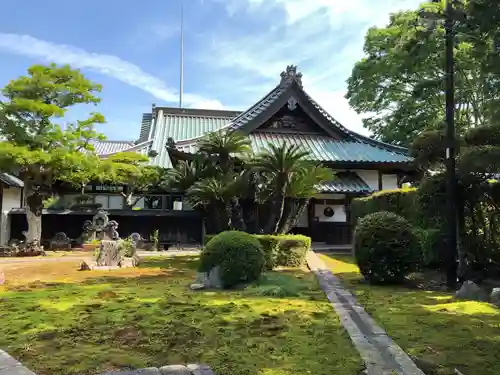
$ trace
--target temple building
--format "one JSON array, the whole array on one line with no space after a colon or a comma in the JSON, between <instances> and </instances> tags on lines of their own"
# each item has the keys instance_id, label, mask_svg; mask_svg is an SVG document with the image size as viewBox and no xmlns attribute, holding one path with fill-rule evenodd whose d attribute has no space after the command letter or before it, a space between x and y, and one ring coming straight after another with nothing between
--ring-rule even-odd
<instances>
[{"instance_id":1,"label":"temple building","mask_svg":"<svg viewBox=\"0 0 500 375\"><path fill-rule=\"evenodd\" d=\"M253 151L258 152L273 144L285 143L298 145L309 152L312 158L335 171L337 178L318 187L319 193L311 201L308 208L293 231L310 235L315 242L325 242L333 244L348 244L351 240L350 203L353 198L366 195L376 191L400 187L404 178L415 171L406 149L384 143L356 133L341 124L321 107L306 91L302 83L302 76L295 66L288 66L274 88L248 109L242 112L234 111L176 108L153 106L151 112L143 114L137 141L102 141L95 145L96 152L104 158L119 152L133 151L152 156L149 163L166 168L171 168L176 159L188 158L196 152L197 141L207 133L220 130L232 130L246 133L250 139ZM159 229L161 241L194 242L201 242L204 229L203 220L186 204L182 204L182 193L151 192L138 202L134 210L124 209L123 198L117 192L118 187L92 185L86 193L92 196L95 203L101 204L120 225L119 231L122 236L138 231L145 238L154 229ZM66 211L47 210L43 228L43 237L54 235L49 226L61 221L57 217L65 214L67 223L77 227L85 213ZM18 238L23 226L22 209L8 206L11 219L11 238ZM69 237L77 235L70 230Z\"/></svg>"}]
</instances>

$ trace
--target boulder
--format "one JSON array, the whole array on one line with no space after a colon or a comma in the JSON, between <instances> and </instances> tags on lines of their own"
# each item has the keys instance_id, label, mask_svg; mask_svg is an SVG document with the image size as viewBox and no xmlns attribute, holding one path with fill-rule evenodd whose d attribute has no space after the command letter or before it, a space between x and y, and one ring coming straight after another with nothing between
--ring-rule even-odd
<instances>
[{"instance_id":1,"label":"boulder","mask_svg":"<svg viewBox=\"0 0 500 375\"><path fill-rule=\"evenodd\" d=\"M493 288L493 289L490 296L490 302L498 307L500 307L500 288L496 287L498 288Z\"/></svg>"},{"instance_id":2,"label":"boulder","mask_svg":"<svg viewBox=\"0 0 500 375\"><path fill-rule=\"evenodd\" d=\"M208 283L207 288L211 288L220 289L222 288L221 273L220 266L216 266L209 271L208 276Z\"/></svg>"},{"instance_id":3,"label":"boulder","mask_svg":"<svg viewBox=\"0 0 500 375\"><path fill-rule=\"evenodd\" d=\"M476 284L472 281L469 280L464 282L459 290L455 294L455 298L462 300L483 301L483 302L488 301L488 297L486 293Z\"/></svg>"},{"instance_id":4,"label":"boulder","mask_svg":"<svg viewBox=\"0 0 500 375\"><path fill-rule=\"evenodd\" d=\"M199 272L195 281L190 287L194 290L213 288L214 289L222 289L222 285L220 268L221 267L217 266L213 268L208 272Z\"/></svg>"},{"instance_id":5,"label":"boulder","mask_svg":"<svg viewBox=\"0 0 500 375\"><path fill-rule=\"evenodd\" d=\"M121 247L119 241L107 240L101 240L100 250L96 262L97 266L108 266L112 267L120 265L123 259L121 252Z\"/></svg>"},{"instance_id":6,"label":"boulder","mask_svg":"<svg viewBox=\"0 0 500 375\"><path fill-rule=\"evenodd\" d=\"M159 369L161 373L161 375L191 375L191 371L186 367L181 365L170 365L168 366L164 366Z\"/></svg>"}]
</instances>

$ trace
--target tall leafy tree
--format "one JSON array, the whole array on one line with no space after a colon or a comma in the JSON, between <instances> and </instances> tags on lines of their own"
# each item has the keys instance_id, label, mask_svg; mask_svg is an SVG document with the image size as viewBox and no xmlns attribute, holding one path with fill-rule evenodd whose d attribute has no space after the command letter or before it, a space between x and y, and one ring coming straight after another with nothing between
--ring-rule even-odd
<instances>
[{"instance_id":1,"label":"tall leafy tree","mask_svg":"<svg viewBox=\"0 0 500 375\"><path fill-rule=\"evenodd\" d=\"M156 166L146 165L149 159L147 156L133 152L123 152L112 155L102 163L107 173L107 180L116 184L124 185L124 191L120 192L124 199L127 208L131 208L137 204L144 196L144 194L148 189L160 186L164 179L165 174L163 169Z\"/></svg>"},{"instance_id":2,"label":"tall leafy tree","mask_svg":"<svg viewBox=\"0 0 500 375\"><path fill-rule=\"evenodd\" d=\"M44 196L52 193L53 181L67 177L67 171L78 165L84 170L93 150L92 141L105 138L95 130L95 125L105 123L104 117L98 113L91 113L88 118L62 126L60 121L69 109L79 104L97 104L100 100L97 95L101 90L101 86L86 79L82 73L67 66L58 66L51 64L47 66L35 65L29 68L27 74L9 82L1 91L4 98L0 103L0 140L0 163L3 168L8 169L19 175L25 183L25 205L28 224L27 242L31 244L39 243L41 235L41 221Z\"/></svg>"},{"instance_id":3,"label":"tall leafy tree","mask_svg":"<svg viewBox=\"0 0 500 375\"><path fill-rule=\"evenodd\" d=\"M441 23L437 23L431 29L423 25L419 10L399 12L391 15L389 24L383 28L373 27L366 34L364 48L365 56L356 63L348 80L348 90L346 97L353 108L359 113L364 115L364 126L373 132L374 136L382 140L408 146L421 131L440 129L443 125L445 103L444 96L445 31ZM465 9L466 15L470 18L470 22L460 22L457 27L455 54L456 68L456 120L458 132L463 132L470 128L483 125L498 118L498 106L500 98L500 76L491 69L489 59L493 53L492 37L480 38L478 20L486 14L477 12L475 23L471 14L474 9L469 1ZM442 13L442 4L428 4L423 7L429 12ZM498 30L498 23L494 28L491 23L490 27ZM494 8L499 7L488 2Z\"/></svg>"}]
</instances>

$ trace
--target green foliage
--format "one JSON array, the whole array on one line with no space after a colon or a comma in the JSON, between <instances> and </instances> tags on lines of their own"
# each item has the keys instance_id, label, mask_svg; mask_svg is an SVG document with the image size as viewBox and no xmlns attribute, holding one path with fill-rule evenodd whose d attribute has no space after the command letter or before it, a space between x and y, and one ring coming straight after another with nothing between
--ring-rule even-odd
<instances>
[{"instance_id":1,"label":"green foliage","mask_svg":"<svg viewBox=\"0 0 500 375\"><path fill-rule=\"evenodd\" d=\"M103 167L106 172L104 179L108 181L126 186L126 192L121 192L121 195L125 198L127 206L131 208L142 198L147 190L158 186L163 182L165 174L164 169L154 166L146 165L149 159L147 156L134 152L123 152L112 155L103 162Z\"/></svg>"},{"instance_id":2,"label":"green foliage","mask_svg":"<svg viewBox=\"0 0 500 375\"><path fill-rule=\"evenodd\" d=\"M215 157L218 162L218 166L223 174L229 173L233 171L234 167L233 163L236 158L244 158L251 153L251 144L249 139L245 134L237 132L224 132L220 131L209 133L198 142L198 149L200 153L209 157Z\"/></svg>"},{"instance_id":3,"label":"green foliage","mask_svg":"<svg viewBox=\"0 0 500 375\"><path fill-rule=\"evenodd\" d=\"M280 221L282 219L285 206L285 201L288 187L295 173L299 173L306 168L310 166L308 161L310 157L309 153L303 150L298 146L284 143L278 146L270 143L268 148L258 154L251 163L251 169L266 176L272 187L271 189L272 193L270 197L271 206L271 210L268 221L264 228L264 233L278 233Z\"/></svg>"},{"instance_id":4,"label":"green foliage","mask_svg":"<svg viewBox=\"0 0 500 375\"><path fill-rule=\"evenodd\" d=\"M230 288L242 283L253 282L259 278L265 266L265 256L262 247L257 239L251 235L247 233L235 231L227 231L217 235L205 246L200 259L200 272L208 272L214 267L219 266L221 273L221 280L224 288Z\"/></svg>"},{"instance_id":5,"label":"green foliage","mask_svg":"<svg viewBox=\"0 0 500 375\"><path fill-rule=\"evenodd\" d=\"M495 176L500 170L500 147L488 145L481 146L477 146L468 148L461 152L457 160L457 169L462 176L480 174L484 176L484 179L491 178L491 176Z\"/></svg>"},{"instance_id":6,"label":"green foliage","mask_svg":"<svg viewBox=\"0 0 500 375\"><path fill-rule=\"evenodd\" d=\"M446 181L444 172L438 174L426 176L421 182L417 192L417 202L420 213L420 219L421 223L424 227L435 228L443 228L446 222Z\"/></svg>"},{"instance_id":7,"label":"green foliage","mask_svg":"<svg viewBox=\"0 0 500 375\"><path fill-rule=\"evenodd\" d=\"M11 81L0 91L5 99L0 104L0 137L8 142L0 142L0 168L16 171L24 181L27 207L39 219L43 205L40 192L44 190L50 194L54 179L71 182L85 180L93 175L95 157L92 144L95 140L105 138L95 130L95 124L105 123L104 117L97 113L91 113L87 119L61 125L61 120L70 108L80 104L97 104L101 100L95 95L101 90L101 86L86 79L79 70L74 70L67 66L60 67L53 64L47 66L35 65L28 69L28 74ZM27 242L40 241L38 230L28 222Z\"/></svg>"},{"instance_id":8,"label":"green foliage","mask_svg":"<svg viewBox=\"0 0 500 375\"><path fill-rule=\"evenodd\" d=\"M280 241L278 236L270 235L254 235L260 243L264 252L265 256L265 266L267 270L271 270L275 268L278 264L278 255L280 251Z\"/></svg>"},{"instance_id":9,"label":"green foliage","mask_svg":"<svg viewBox=\"0 0 500 375\"><path fill-rule=\"evenodd\" d=\"M177 189L185 191L189 204L204 214L207 219L209 233L218 233L228 229L260 233L287 233L308 204L309 200L317 191L316 186L320 183L334 179L332 171L308 161L308 154L297 147L283 144L279 146L270 145L268 149L251 158L249 138L239 133L223 132L215 132L204 137L198 142L199 153L189 161L175 161L175 168L168 172L166 186L170 189ZM258 228L257 222L258 215L256 208L258 204L270 209L269 220Z\"/></svg>"},{"instance_id":10,"label":"green foliage","mask_svg":"<svg viewBox=\"0 0 500 375\"><path fill-rule=\"evenodd\" d=\"M131 257L135 255L136 251L135 243L130 236L124 239L121 239L119 244L122 252L125 257Z\"/></svg>"},{"instance_id":11,"label":"green foliage","mask_svg":"<svg viewBox=\"0 0 500 375\"><path fill-rule=\"evenodd\" d=\"M468 146L500 146L500 126L496 125L487 125L471 129L465 134L464 139Z\"/></svg>"},{"instance_id":12,"label":"green foliage","mask_svg":"<svg viewBox=\"0 0 500 375\"><path fill-rule=\"evenodd\" d=\"M58 201L58 199L52 196L45 198L43 204L45 209L52 208Z\"/></svg>"},{"instance_id":13,"label":"green foliage","mask_svg":"<svg viewBox=\"0 0 500 375\"><path fill-rule=\"evenodd\" d=\"M410 145L415 137L424 130L443 129L444 106L444 75L445 31L442 22L436 22L436 27L430 30L423 23L418 11L401 11L391 15L389 23L386 27L371 27L365 37L364 49L365 55L354 66L348 82L347 97L351 106L359 113L365 114L364 125L379 139L404 145ZM455 45L456 124L459 134L469 128L473 128L499 119L500 81L500 73L498 52L493 49L493 40L500 30L499 24L487 23L492 26L487 31L482 31L485 19L491 19L491 14L496 11L480 12L474 9L474 3L481 0L465 1L465 14L472 19L457 25L459 33L456 34ZM424 4L428 12L438 13L442 11L442 4Z\"/></svg>"},{"instance_id":14,"label":"green foliage","mask_svg":"<svg viewBox=\"0 0 500 375\"><path fill-rule=\"evenodd\" d=\"M354 233L354 252L356 260L361 272L366 279L374 284L399 283L403 281L406 275L417 269L421 259L421 251L419 242L410 223L404 218L394 213L382 211L367 215L359 220Z\"/></svg>"},{"instance_id":15,"label":"green foliage","mask_svg":"<svg viewBox=\"0 0 500 375\"><path fill-rule=\"evenodd\" d=\"M351 212L352 224L355 225L359 219L369 214L382 211L392 212L405 218L411 222L417 224L420 220L418 207L416 203L417 192L417 188L400 188L402 189L387 190L374 193L367 197L357 198L352 201Z\"/></svg>"},{"instance_id":16,"label":"green foliage","mask_svg":"<svg viewBox=\"0 0 500 375\"><path fill-rule=\"evenodd\" d=\"M422 259L421 266L428 268L439 268L444 265L445 257L444 251L447 249L446 244L446 239L443 230L437 229L425 229L414 227L414 231L420 243L422 254Z\"/></svg>"},{"instance_id":17,"label":"green foliage","mask_svg":"<svg viewBox=\"0 0 500 375\"><path fill-rule=\"evenodd\" d=\"M409 148L410 156L414 158L415 164L423 169L436 168L442 168L445 159L446 139L444 132L441 130L429 130L423 132L413 140Z\"/></svg>"},{"instance_id":18,"label":"green foliage","mask_svg":"<svg viewBox=\"0 0 500 375\"><path fill-rule=\"evenodd\" d=\"M150 241L152 242L154 251L158 251L159 249L159 231L160 230L156 229L151 233L150 237Z\"/></svg>"}]
</instances>

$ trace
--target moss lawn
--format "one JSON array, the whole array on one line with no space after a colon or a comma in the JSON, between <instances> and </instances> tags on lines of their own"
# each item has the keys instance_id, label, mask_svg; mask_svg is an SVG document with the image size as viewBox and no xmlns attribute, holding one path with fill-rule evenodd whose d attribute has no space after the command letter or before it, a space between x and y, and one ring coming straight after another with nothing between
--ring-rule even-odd
<instances>
[{"instance_id":1,"label":"moss lawn","mask_svg":"<svg viewBox=\"0 0 500 375\"><path fill-rule=\"evenodd\" d=\"M283 270L267 273L258 285L232 291L190 291L189 284L194 280L197 264L196 257L146 258L140 268L111 271L77 271L79 261L69 258L56 261L0 264L5 273L6 285L0 287L0 346L39 375L51 375L96 374L105 371L197 362L207 363L220 375L269 375L329 373L347 375L358 375L362 367L362 363L348 336L311 273L304 269Z\"/></svg>"},{"instance_id":2,"label":"moss lawn","mask_svg":"<svg viewBox=\"0 0 500 375\"><path fill-rule=\"evenodd\" d=\"M412 287L380 286L371 286L360 282L362 278L357 267L351 256L320 254L321 258L355 295L357 299L387 332L408 354L417 358L416 364L428 375L455 375L455 368L467 375L500 375L500 310L487 303L466 301L462 302L454 300L451 293L424 290Z\"/></svg>"}]
</instances>

